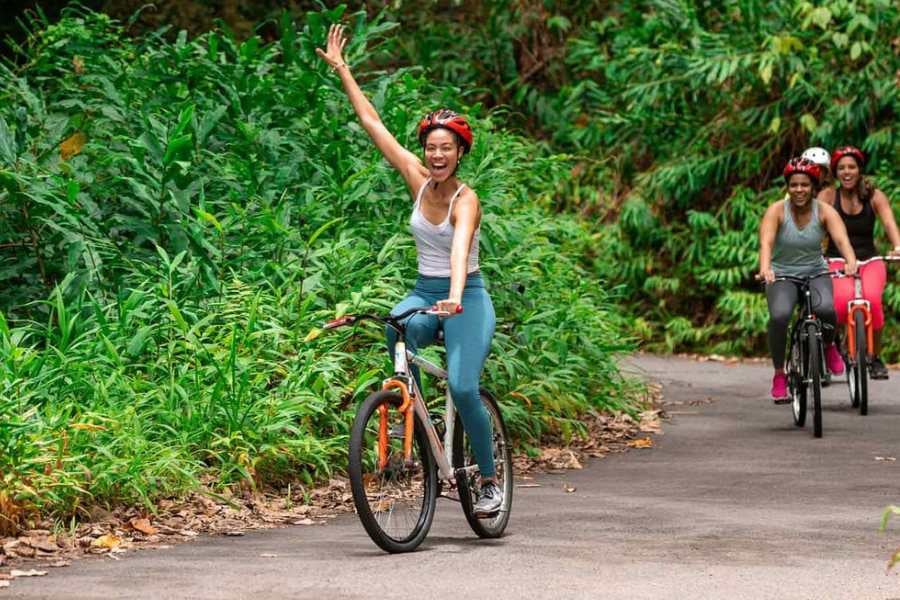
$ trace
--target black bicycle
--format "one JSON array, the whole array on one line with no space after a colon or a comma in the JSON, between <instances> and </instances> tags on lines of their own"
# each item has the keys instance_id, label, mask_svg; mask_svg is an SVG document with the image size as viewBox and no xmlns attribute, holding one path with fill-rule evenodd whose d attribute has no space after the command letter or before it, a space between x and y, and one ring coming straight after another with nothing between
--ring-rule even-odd
<instances>
[{"instance_id":1,"label":"black bicycle","mask_svg":"<svg viewBox=\"0 0 900 600\"><path fill-rule=\"evenodd\" d=\"M813 424L814 437L822 437L823 432L821 399L823 375L826 371L824 355L823 332L834 327L823 322L814 314L811 281L822 276L832 276L831 272L827 271L806 277L777 276L774 281L790 281L799 285L802 301L799 306L797 319L793 325L789 336L788 357L786 372L794 422L797 427L805 426L809 397L812 396Z\"/></svg>"}]
</instances>

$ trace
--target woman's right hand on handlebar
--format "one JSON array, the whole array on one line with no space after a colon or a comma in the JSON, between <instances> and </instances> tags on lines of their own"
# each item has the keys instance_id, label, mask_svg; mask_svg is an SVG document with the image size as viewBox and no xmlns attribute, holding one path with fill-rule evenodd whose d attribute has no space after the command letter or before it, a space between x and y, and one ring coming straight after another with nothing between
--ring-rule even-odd
<instances>
[{"instance_id":1,"label":"woman's right hand on handlebar","mask_svg":"<svg viewBox=\"0 0 900 600\"><path fill-rule=\"evenodd\" d=\"M856 274L858 270L858 265L857 261L854 257L852 260L845 260L845 264L844 269L845 274L852 276Z\"/></svg>"},{"instance_id":2,"label":"woman's right hand on handlebar","mask_svg":"<svg viewBox=\"0 0 900 600\"><path fill-rule=\"evenodd\" d=\"M342 25L332 24L329 30L327 41L326 52L320 48L316 48L317 54L331 66L335 70L346 65L342 55L342 51L347 42L347 38L344 35L344 28Z\"/></svg>"},{"instance_id":3,"label":"woman's right hand on handlebar","mask_svg":"<svg viewBox=\"0 0 900 600\"><path fill-rule=\"evenodd\" d=\"M765 283L770 284L775 281L775 275L774 271L770 268L760 269L759 273L757 274L756 279L760 281L764 281Z\"/></svg>"}]
</instances>

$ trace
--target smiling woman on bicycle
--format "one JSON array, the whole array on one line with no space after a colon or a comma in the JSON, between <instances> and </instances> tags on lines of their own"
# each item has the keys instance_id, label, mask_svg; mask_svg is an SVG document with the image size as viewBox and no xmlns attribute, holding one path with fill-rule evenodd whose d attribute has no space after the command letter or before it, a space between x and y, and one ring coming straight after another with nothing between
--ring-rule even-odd
<instances>
[{"instance_id":1,"label":"smiling woman on bicycle","mask_svg":"<svg viewBox=\"0 0 900 600\"><path fill-rule=\"evenodd\" d=\"M838 187L824 189L818 197L835 208L845 224L851 244L858 260L866 261L879 254L875 248L874 229L876 220L880 219L892 247L889 255L900 256L900 234L887 196L880 190L873 187L862 176L862 170L865 164L865 156L858 148L846 146L835 151L832 160L832 168L838 181ZM882 259L859 266L862 279L863 297L870 302L873 333L873 354L870 369L872 379L888 379L888 373L880 357L882 331L885 323L882 297L887 277L886 267ZM848 303L854 296L854 283L852 279L838 279L834 284L834 299L838 323L846 324L848 316ZM840 254L834 242L830 240L826 252L831 270L841 270L843 262L837 259ZM836 347L833 343L826 350L827 355L840 356Z\"/></svg>"},{"instance_id":2,"label":"smiling woman on bicycle","mask_svg":"<svg viewBox=\"0 0 900 600\"><path fill-rule=\"evenodd\" d=\"M479 271L478 255L481 208L477 195L455 177L461 159L471 149L473 134L466 119L445 108L426 115L418 125L418 138L424 152L424 162L400 144L386 128L355 80L342 56L342 50L346 42L342 26L332 25L329 32L326 51L317 48L317 52L339 75L344 89L363 127L384 157L403 176L414 202L410 223L418 254L418 279L412 292L392 310L392 314L399 314L410 308L431 305L454 316L464 304L465 311L442 322L434 315L414 315L407 325L407 343L413 351L434 342L439 327L443 328L447 358L448 386L470 439L482 479L481 493L474 509L476 517L494 516L502 505L502 492L496 481L492 445L492 425L479 396L480 375L489 350L495 326L494 308ZM389 328L387 335L391 353L397 336Z\"/></svg>"},{"instance_id":3,"label":"smiling woman on bicycle","mask_svg":"<svg viewBox=\"0 0 900 600\"><path fill-rule=\"evenodd\" d=\"M794 158L789 161L784 170L784 177L788 187L789 199L778 201L767 208L760 225L759 277L767 282L766 290L770 318L768 326L768 342L775 370L771 393L776 404L788 403L789 399L784 368L787 334L793 310L799 300L799 286L792 281L774 280L780 276L806 277L827 271L827 265L822 255L821 249L826 229L847 262L847 272L854 273L856 269L856 259L841 218L832 207L816 199L821 173L817 164L802 158ZM832 280L826 276L811 281L816 315L832 328L825 328L823 333L825 345L833 341L836 322L832 291ZM838 364L828 363L829 370L843 369L843 363Z\"/></svg>"}]
</instances>

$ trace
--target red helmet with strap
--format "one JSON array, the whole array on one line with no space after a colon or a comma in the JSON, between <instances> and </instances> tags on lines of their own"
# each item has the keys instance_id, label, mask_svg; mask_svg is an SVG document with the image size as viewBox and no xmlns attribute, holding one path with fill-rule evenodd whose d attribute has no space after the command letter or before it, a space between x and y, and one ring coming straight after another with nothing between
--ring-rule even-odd
<instances>
[{"instance_id":1,"label":"red helmet with strap","mask_svg":"<svg viewBox=\"0 0 900 600\"><path fill-rule=\"evenodd\" d=\"M427 135L433 130L437 128L445 128L457 134L462 143L466 153L470 150L473 142L473 135L471 127L464 117L449 109L439 109L428 114L423 117L418 126L418 137L421 145L424 147Z\"/></svg>"},{"instance_id":2,"label":"red helmet with strap","mask_svg":"<svg viewBox=\"0 0 900 600\"><path fill-rule=\"evenodd\" d=\"M798 173L804 174L811 178L817 185L821 179L821 168L816 164L811 161L801 157L796 157L789 160L784 169L783 174L786 182L789 182L791 176Z\"/></svg>"},{"instance_id":3,"label":"red helmet with strap","mask_svg":"<svg viewBox=\"0 0 900 600\"><path fill-rule=\"evenodd\" d=\"M836 150L832 153L831 166L832 172L836 172L837 165L841 158L848 156L853 156L861 170L864 166L866 161L864 153L859 149L853 146L845 146Z\"/></svg>"}]
</instances>

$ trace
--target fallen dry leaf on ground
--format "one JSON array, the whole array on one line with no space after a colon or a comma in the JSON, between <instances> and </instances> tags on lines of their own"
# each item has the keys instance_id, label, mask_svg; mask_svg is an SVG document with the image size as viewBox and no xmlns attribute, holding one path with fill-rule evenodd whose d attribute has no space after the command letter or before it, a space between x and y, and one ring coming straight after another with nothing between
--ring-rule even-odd
<instances>
[{"instance_id":1,"label":"fallen dry leaf on ground","mask_svg":"<svg viewBox=\"0 0 900 600\"><path fill-rule=\"evenodd\" d=\"M564 484L563 488L566 493L572 493L576 491L576 488L573 486L568 485L570 484Z\"/></svg>"},{"instance_id":2,"label":"fallen dry leaf on ground","mask_svg":"<svg viewBox=\"0 0 900 600\"><path fill-rule=\"evenodd\" d=\"M49 572L32 569L27 571L15 569L12 569L10 573L11 578L32 577L45 576Z\"/></svg>"},{"instance_id":3,"label":"fallen dry leaf on ground","mask_svg":"<svg viewBox=\"0 0 900 600\"><path fill-rule=\"evenodd\" d=\"M880 456L876 456L875 459L876 461L889 462L895 462L897 459L894 457L889 457L891 456L886 457Z\"/></svg>"},{"instance_id":4,"label":"fallen dry leaf on ground","mask_svg":"<svg viewBox=\"0 0 900 600\"><path fill-rule=\"evenodd\" d=\"M629 447L636 448L651 448L654 444L652 439L648 437L640 438L628 441L627 444Z\"/></svg>"},{"instance_id":5,"label":"fallen dry leaf on ground","mask_svg":"<svg viewBox=\"0 0 900 600\"><path fill-rule=\"evenodd\" d=\"M105 534L95 539L90 543L91 547L98 548L112 549L118 547L122 543L122 539L113 534Z\"/></svg>"},{"instance_id":6,"label":"fallen dry leaf on ground","mask_svg":"<svg viewBox=\"0 0 900 600\"><path fill-rule=\"evenodd\" d=\"M643 433L662 434L661 410L652 410L640 413L639 430Z\"/></svg>"},{"instance_id":7,"label":"fallen dry leaf on ground","mask_svg":"<svg viewBox=\"0 0 900 600\"><path fill-rule=\"evenodd\" d=\"M575 451L569 448L552 447L543 449L540 456L540 461L552 468L563 469L582 469L583 467L576 455Z\"/></svg>"},{"instance_id":8,"label":"fallen dry leaf on ground","mask_svg":"<svg viewBox=\"0 0 900 600\"><path fill-rule=\"evenodd\" d=\"M132 528L146 535L154 535L158 533L158 529L152 526L149 520L145 518L132 518L129 522Z\"/></svg>"}]
</instances>

